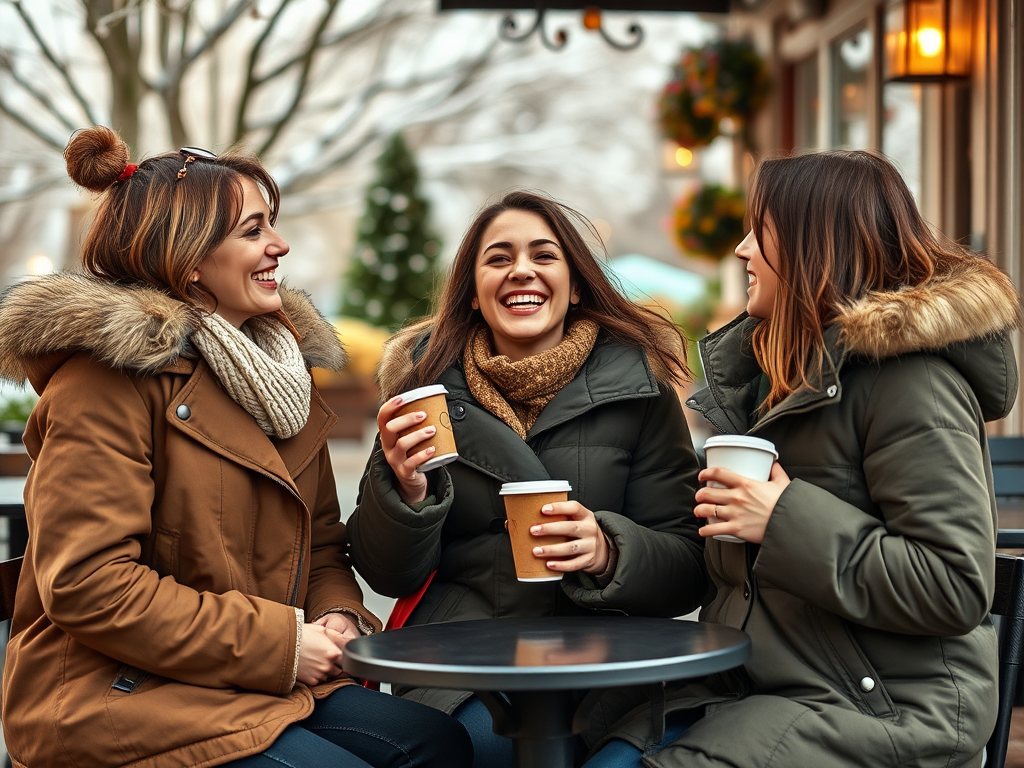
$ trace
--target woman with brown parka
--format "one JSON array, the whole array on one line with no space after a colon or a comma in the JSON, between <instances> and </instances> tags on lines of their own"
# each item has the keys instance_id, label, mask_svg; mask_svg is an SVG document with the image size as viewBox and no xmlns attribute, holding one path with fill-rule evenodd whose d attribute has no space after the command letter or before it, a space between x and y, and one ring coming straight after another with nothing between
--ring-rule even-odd
<instances>
[{"instance_id":1,"label":"woman with brown parka","mask_svg":"<svg viewBox=\"0 0 1024 768\"><path fill-rule=\"evenodd\" d=\"M326 438L335 419L312 385L309 366L337 369L346 361L337 335L304 294L279 286L276 271L289 246L274 228L281 202L276 184L254 156L186 148L129 164L128 149L114 131L99 126L75 133L64 153L73 182L102 196L83 246L80 270L19 283L0 298L0 376L20 384L27 379L40 395L23 437L33 463L24 491L29 537L18 589L3 677L3 721L6 746L15 766L274 766L367 768L371 766L468 766L470 741L461 725L432 709L355 686L339 666L347 640L380 629L379 622L365 607L348 559Z\"/></svg>"}]
</instances>

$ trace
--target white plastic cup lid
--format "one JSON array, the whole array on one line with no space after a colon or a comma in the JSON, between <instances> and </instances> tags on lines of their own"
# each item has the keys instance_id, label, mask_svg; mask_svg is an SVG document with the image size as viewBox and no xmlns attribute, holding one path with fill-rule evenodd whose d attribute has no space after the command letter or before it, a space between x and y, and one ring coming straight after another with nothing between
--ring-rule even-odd
<instances>
[{"instance_id":1,"label":"white plastic cup lid","mask_svg":"<svg viewBox=\"0 0 1024 768\"><path fill-rule=\"evenodd\" d=\"M510 495L544 493L566 492L571 491L571 486L567 481L561 480L544 480L540 481L508 482L502 485L499 495Z\"/></svg>"},{"instance_id":2,"label":"white plastic cup lid","mask_svg":"<svg viewBox=\"0 0 1024 768\"><path fill-rule=\"evenodd\" d=\"M773 443L765 439L744 435L719 435L707 439L704 445L705 453L709 448L722 447L733 447L748 448L765 451L773 454L776 459L778 459L778 453Z\"/></svg>"},{"instance_id":3,"label":"white plastic cup lid","mask_svg":"<svg viewBox=\"0 0 1024 768\"><path fill-rule=\"evenodd\" d=\"M404 404L436 395L449 393L443 385L437 384L435 385L430 385L410 390L399 395L402 399L402 404Z\"/></svg>"}]
</instances>

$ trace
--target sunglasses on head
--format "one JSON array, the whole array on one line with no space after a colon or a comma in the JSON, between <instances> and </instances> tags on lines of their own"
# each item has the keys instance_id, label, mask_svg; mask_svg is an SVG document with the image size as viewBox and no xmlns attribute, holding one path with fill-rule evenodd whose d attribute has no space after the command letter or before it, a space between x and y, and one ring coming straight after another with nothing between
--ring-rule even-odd
<instances>
[{"instance_id":1,"label":"sunglasses on head","mask_svg":"<svg viewBox=\"0 0 1024 768\"><path fill-rule=\"evenodd\" d=\"M217 155L206 149L195 147L184 147L179 149L179 153L183 156L184 160L182 167L177 173L177 179L183 179L187 174L189 164L194 162L198 159L211 160L216 160Z\"/></svg>"}]
</instances>

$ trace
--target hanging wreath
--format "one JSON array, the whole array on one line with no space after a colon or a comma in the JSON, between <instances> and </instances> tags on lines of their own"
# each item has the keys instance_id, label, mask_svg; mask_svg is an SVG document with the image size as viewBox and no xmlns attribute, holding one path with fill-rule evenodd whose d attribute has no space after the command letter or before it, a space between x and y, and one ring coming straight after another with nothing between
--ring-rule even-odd
<instances>
[{"instance_id":1,"label":"hanging wreath","mask_svg":"<svg viewBox=\"0 0 1024 768\"><path fill-rule=\"evenodd\" d=\"M707 145L722 132L721 122L725 117L733 120L735 132L746 138L748 123L765 102L770 88L770 80L765 62L749 42L740 40L717 40L700 47L687 47L673 70L672 77L663 89L658 104L658 115L663 135L684 147L693 148Z\"/></svg>"},{"instance_id":2,"label":"hanging wreath","mask_svg":"<svg viewBox=\"0 0 1024 768\"><path fill-rule=\"evenodd\" d=\"M744 237L745 198L742 192L714 184L704 184L678 201L674 209L674 232L678 243L684 251L692 254L719 259L730 253Z\"/></svg>"}]
</instances>

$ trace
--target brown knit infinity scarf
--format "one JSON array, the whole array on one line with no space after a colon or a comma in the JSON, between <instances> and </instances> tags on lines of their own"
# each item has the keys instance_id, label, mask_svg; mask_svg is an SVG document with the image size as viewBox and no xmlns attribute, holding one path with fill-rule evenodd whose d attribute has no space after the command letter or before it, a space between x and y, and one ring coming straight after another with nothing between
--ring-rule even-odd
<instances>
[{"instance_id":1,"label":"brown knit infinity scarf","mask_svg":"<svg viewBox=\"0 0 1024 768\"><path fill-rule=\"evenodd\" d=\"M463 359L465 375L471 394L486 409L506 423L524 439L543 409L560 390L573 379L593 349L599 330L597 323L588 319L580 319L572 323L561 342L556 347L513 363L506 355L495 355L492 350L490 329L481 324L472 333L464 351Z\"/></svg>"}]
</instances>

